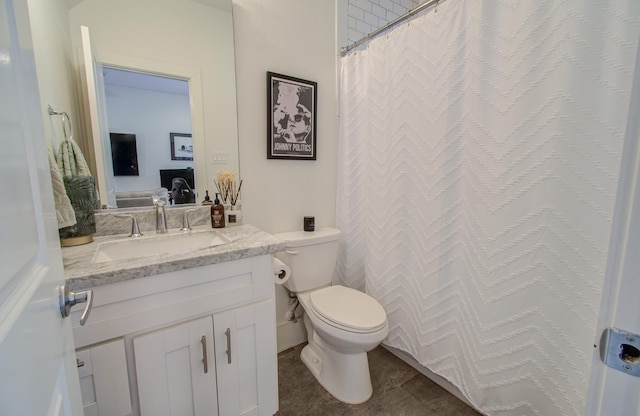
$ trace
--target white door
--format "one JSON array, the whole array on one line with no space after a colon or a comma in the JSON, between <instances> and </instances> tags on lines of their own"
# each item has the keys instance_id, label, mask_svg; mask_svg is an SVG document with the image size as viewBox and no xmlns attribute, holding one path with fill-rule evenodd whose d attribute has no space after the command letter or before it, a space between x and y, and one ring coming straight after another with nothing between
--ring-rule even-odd
<instances>
[{"instance_id":1,"label":"white door","mask_svg":"<svg viewBox=\"0 0 640 416\"><path fill-rule=\"evenodd\" d=\"M218 414L218 407L216 390L216 370L214 359L213 321L210 315L198 319L135 337L133 341L140 407L140 415L145 416L170 416L175 415L214 416Z\"/></svg>"},{"instance_id":2,"label":"white door","mask_svg":"<svg viewBox=\"0 0 640 416\"><path fill-rule=\"evenodd\" d=\"M272 415L278 410L277 367L274 306L273 301L269 300L214 315L215 356L218 380L218 389L220 416L251 416Z\"/></svg>"},{"instance_id":3,"label":"white door","mask_svg":"<svg viewBox=\"0 0 640 416\"><path fill-rule=\"evenodd\" d=\"M62 318L58 305L59 287L64 281L48 161L39 101L26 0L3 0L0 10L0 136L2 143L0 154L0 176L2 185L2 201L0 210L0 415L82 415L70 321Z\"/></svg>"},{"instance_id":4,"label":"white door","mask_svg":"<svg viewBox=\"0 0 640 416\"><path fill-rule=\"evenodd\" d=\"M635 73L630 102L631 106L624 147L622 165L618 188L611 240L597 335L598 336L607 328L616 328L632 334L640 334L640 49L636 57ZM632 376L630 372L640 373L640 337L624 336L618 343L612 343L618 357L621 344L628 348L624 361L616 359L611 362L625 366L622 371L605 366L600 358L599 349L599 338L594 341L595 352L593 359L586 414L596 416L640 416L640 377Z\"/></svg>"},{"instance_id":5,"label":"white door","mask_svg":"<svg viewBox=\"0 0 640 416\"><path fill-rule=\"evenodd\" d=\"M76 353L78 364L78 372L85 416L115 416L132 415L132 410L128 372L124 342L122 337L113 341L90 347Z\"/></svg>"}]
</instances>

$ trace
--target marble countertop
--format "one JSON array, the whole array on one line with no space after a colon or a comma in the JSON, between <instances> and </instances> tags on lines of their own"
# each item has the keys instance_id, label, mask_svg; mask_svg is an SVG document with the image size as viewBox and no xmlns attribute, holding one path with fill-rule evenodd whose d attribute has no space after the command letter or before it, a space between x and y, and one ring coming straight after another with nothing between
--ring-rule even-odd
<instances>
[{"instance_id":1,"label":"marble countertop","mask_svg":"<svg viewBox=\"0 0 640 416\"><path fill-rule=\"evenodd\" d=\"M131 259L97 263L92 262L96 249L100 243L128 239L127 235L120 235L95 237L94 242L79 246L62 248L62 253L66 283L70 290L81 290L96 286L108 284L185 269L203 266L262 255L284 250L286 242L249 224L244 224L215 230L228 239L230 243L189 252L183 252L172 254L152 255ZM211 229L210 226L193 227L194 231ZM170 230L168 234L181 233L177 230ZM151 232L144 235L156 235Z\"/></svg>"}]
</instances>

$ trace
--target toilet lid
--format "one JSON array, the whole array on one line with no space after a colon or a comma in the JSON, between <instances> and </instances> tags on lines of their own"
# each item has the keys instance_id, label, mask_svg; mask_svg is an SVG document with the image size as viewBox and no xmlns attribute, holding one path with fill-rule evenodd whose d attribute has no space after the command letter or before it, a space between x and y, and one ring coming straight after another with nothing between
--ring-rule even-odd
<instances>
[{"instance_id":1,"label":"toilet lid","mask_svg":"<svg viewBox=\"0 0 640 416\"><path fill-rule=\"evenodd\" d=\"M386 323L387 318L385 311L377 301L368 295L359 291L338 285L312 292L310 295L310 303L316 313L327 320L336 324L359 331L368 331L373 332L383 327Z\"/></svg>"}]
</instances>

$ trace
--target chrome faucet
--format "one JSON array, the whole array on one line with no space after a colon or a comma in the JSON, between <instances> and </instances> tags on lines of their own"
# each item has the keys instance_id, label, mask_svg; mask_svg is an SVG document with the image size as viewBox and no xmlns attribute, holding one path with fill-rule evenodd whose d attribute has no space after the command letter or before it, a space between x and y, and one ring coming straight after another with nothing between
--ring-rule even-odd
<instances>
[{"instance_id":1,"label":"chrome faucet","mask_svg":"<svg viewBox=\"0 0 640 416\"><path fill-rule=\"evenodd\" d=\"M131 235L130 233L129 237L139 237L143 235L140 230L135 216L130 214L117 214L116 217L121 218L131 218L132 220Z\"/></svg>"},{"instance_id":2,"label":"chrome faucet","mask_svg":"<svg viewBox=\"0 0 640 416\"><path fill-rule=\"evenodd\" d=\"M188 213L191 212L197 211L197 209L188 209L184 211L183 216L183 224L181 229L179 230L184 232L189 231L191 230L190 223L189 225Z\"/></svg>"},{"instance_id":3,"label":"chrome faucet","mask_svg":"<svg viewBox=\"0 0 640 416\"><path fill-rule=\"evenodd\" d=\"M156 233L167 233L167 226L165 208L165 202L161 199L155 199L155 197L153 201L155 210L156 220Z\"/></svg>"}]
</instances>

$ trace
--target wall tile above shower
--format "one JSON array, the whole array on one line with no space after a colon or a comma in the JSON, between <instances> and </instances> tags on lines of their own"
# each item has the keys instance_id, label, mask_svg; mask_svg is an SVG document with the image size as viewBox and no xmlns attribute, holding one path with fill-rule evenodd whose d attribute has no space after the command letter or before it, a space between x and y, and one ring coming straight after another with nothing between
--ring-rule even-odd
<instances>
[{"instance_id":1,"label":"wall tile above shower","mask_svg":"<svg viewBox=\"0 0 640 416\"><path fill-rule=\"evenodd\" d=\"M348 39L349 43L355 42L373 31L383 26L421 4L425 0L349 0L349 24Z\"/></svg>"}]
</instances>

